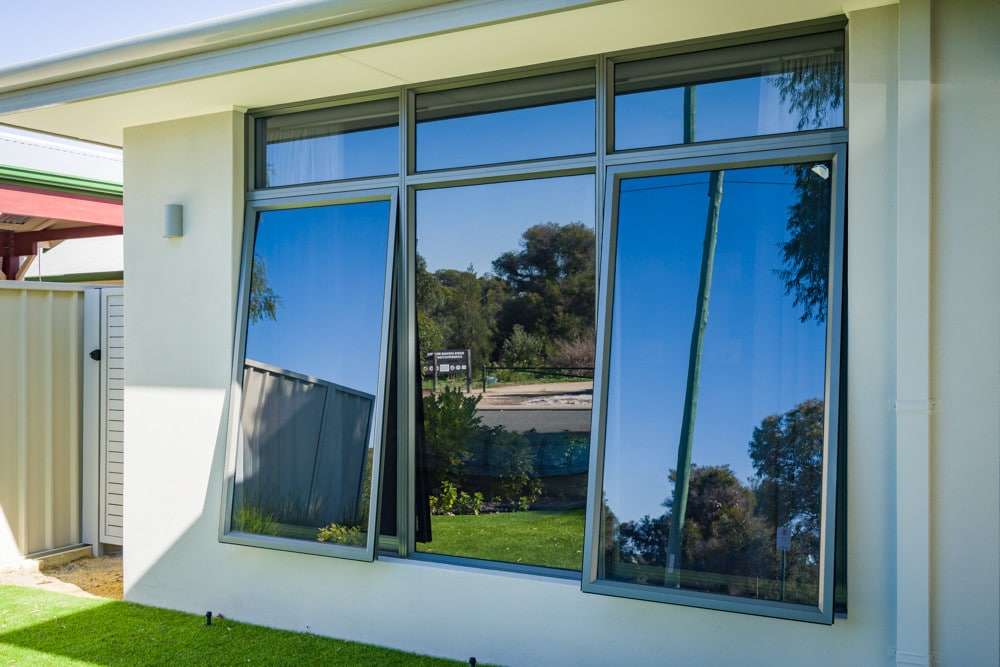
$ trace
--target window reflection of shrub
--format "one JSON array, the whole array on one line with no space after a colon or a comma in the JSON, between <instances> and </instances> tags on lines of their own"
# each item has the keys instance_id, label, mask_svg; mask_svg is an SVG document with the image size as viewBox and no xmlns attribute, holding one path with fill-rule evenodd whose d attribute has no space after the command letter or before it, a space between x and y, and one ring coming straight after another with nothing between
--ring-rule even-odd
<instances>
[{"instance_id":1,"label":"window reflection of shrub","mask_svg":"<svg viewBox=\"0 0 1000 667\"><path fill-rule=\"evenodd\" d=\"M595 337L593 331L588 331L574 338L567 340L559 340L555 344L548 360L548 365L568 369L586 369L593 368L595 359ZM581 372L578 371L574 373L580 373L589 377L589 373L585 371Z\"/></svg>"},{"instance_id":2,"label":"window reflection of shrub","mask_svg":"<svg viewBox=\"0 0 1000 667\"><path fill-rule=\"evenodd\" d=\"M545 343L541 337L528 333L522 325L518 324L513 327L511 335L503 342L501 353L501 359L504 365L515 367L531 367L539 365L545 356Z\"/></svg>"},{"instance_id":3,"label":"window reflection of shrub","mask_svg":"<svg viewBox=\"0 0 1000 667\"><path fill-rule=\"evenodd\" d=\"M468 441L481 426L481 421L475 410L480 400L478 396L468 396L456 389L446 386L444 391L423 398L424 417L423 424L429 457L428 468L429 486L433 494L439 494L445 480L460 487L463 481L464 465L469 456Z\"/></svg>"},{"instance_id":4,"label":"window reflection of shrub","mask_svg":"<svg viewBox=\"0 0 1000 667\"><path fill-rule=\"evenodd\" d=\"M364 530L360 526L332 523L323 527L318 530L316 539L320 542L326 542L351 546L364 546L366 543L366 535Z\"/></svg>"},{"instance_id":5,"label":"window reflection of shrub","mask_svg":"<svg viewBox=\"0 0 1000 667\"><path fill-rule=\"evenodd\" d=\"M478 514L482 511L528 510L541 496L542 485L536 474L535 451L529 439L523 435L509 431L501 426L484 426L475 411L480 397L467 396L458 390L446 387L444 391L424 397L424 428L430 462L428 474L431 491L431 510L433 514Z\"/></svg>"}]
</instances>

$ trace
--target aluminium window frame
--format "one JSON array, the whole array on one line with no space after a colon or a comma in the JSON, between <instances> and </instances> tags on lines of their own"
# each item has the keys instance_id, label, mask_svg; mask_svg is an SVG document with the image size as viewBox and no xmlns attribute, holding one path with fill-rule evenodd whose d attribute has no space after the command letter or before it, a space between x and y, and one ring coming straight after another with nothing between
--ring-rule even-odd
<instances>
[{"instance_id":1,"label":"aluminium window frame","mask_svg":"<svg viewBox=\"0 0 1000 667\"><path fill-rule=\"evenodd\" d=\"M594 173L596 273L595 308L600 297L601 256L606 228L604 213L609 169L618 166L797 149L818 152L847 143L849 110L846 17L838 16L726 35L715 35L661 45L641 47L490 72L479 73L249 110L246 115L245 196L247 207L298 195L313 196L354 191L360 188L398 188L398 250L395 289L396 324L393 331L400 361L392 371L397 381L397 523L395 536L378 535L378 557L410 559L510 572L553 580L583 580L582 572L420 552L415 551L415 409L416 303L415 299L416 197L417 190ZM844 32L844 123L843 127L615 151L613 147L614 125L614 63L747 45L838 30ZM416 167L415 97L419 93L511 80L517 78L576 70L595 67L595 153L576 156L553 157L417 172ZM399 172L391 176L258 188L253 178L256 173L255 122L256 118L393 97L399 98ZM701 607L725 609L715 597ZM745 613L776 616L767 609L754 609Z\"/></svg>"},{"instance_id":2,"label":"aluminium window frame","mask_svg":"<svg viewBox=\"0 0 1000 667\"><path fill-rule=\"evenodd\" d=\"M243 237L230 385L227 442L223 483L223 500L218 539L222 543L373 562L379 539L379 498L381 494L381 474L385 436L389 358L388 352L395 338L389 324L392 320L394 285L394 262L398 229L398 187L349 189L274 198L261 201L248 201L245 207ZM242 457L243 433L241 426L243 397L243 372L248 324L250 277L259 216L267 211L289 210L366 203L379 201L389 202L386 224L387 241L383 290L383 304L381 316L378 382L369 422L367 445L372 454L368 517L368 526L364 548L340 544L315 542L299 539L242 532L231 529L237 467Z\"/></svg>"},{"instance_id":3,"label":"aluminium window frame","mask_svg":"<svg viewBox=\"0 0 1000 667\"><path fill-rule=\"evenodd\" d=\"M602 239L600 268L594 391L582 586L584 592L825 624L833 624L835 597L835 563L839 446L841 431L841 371L846 183L846 143L832 144L642 162L608 167L605 207L606 233ZM614 581L600 577L602 543L604 472L609 375L611 357L618 216L621 183L625 180L654 176L793 164L820 161L831 161L831 208L824 379L824 425L821 511L819 600L816 609L805 605Z\"/></svg>"}]
</instances>

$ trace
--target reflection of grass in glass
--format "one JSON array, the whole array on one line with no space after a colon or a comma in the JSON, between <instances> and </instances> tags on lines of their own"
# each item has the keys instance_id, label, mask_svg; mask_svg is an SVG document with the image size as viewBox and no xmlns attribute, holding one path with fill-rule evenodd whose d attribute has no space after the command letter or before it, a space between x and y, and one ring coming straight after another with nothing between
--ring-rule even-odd
<instances>
[{"instance_id":1,"label":"reflection of grass in glass","mask_svg":"<svg viewBox=\"0 0 1000 667\"><path fill-rule=\"evenodd\" d=\"M432 517L433 542L417 544L417 550L423 552L574 570L580 570L582 563L584 520L584 509L563 511L529 511L475 515L437 516Z\"/></svg>"},{"instance_id":2,"label":"reflection of grass in glass","mask_svg":"<svg viewBox=\"0 0 1000 667\"><path fill-rule=\"evenodd\" d=\"M261 535L278 535L278 528L273 516L264 512L255 506L241 506L237 510L233 518L233 529L237 531Z\"/></svg>"}]
</instances>

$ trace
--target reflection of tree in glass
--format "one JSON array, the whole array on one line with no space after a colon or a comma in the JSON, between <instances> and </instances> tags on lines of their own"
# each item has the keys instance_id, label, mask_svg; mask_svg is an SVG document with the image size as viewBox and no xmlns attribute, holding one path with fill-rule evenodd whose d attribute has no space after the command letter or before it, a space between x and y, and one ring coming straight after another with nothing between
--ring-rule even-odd
<instances>
[{"instance_id":1,"label":"reflection of tree in glass","mask_svg":"<svg viewBox=\"0 0 1000 667\"><path fill-rule=\"evenodd\" d=\"M812 164L786 166L786 171L794 177L798 202L789 208L788 230L791 237L782 247L786 268L778 271L779 278L785 282L786 294L794 295L794 304L803 308L802 322L813 319L818 323L824 322L826 315L829 262L829 233L830 211L829 181L812 171ZM787 71L771 79L785 104L798 115L798 130L832 126L827 117L842 108L844 92L843 62L841 56L832 54L828 56L813 56L786 62Z\"/></svg>"},{"instance_id":2,"label":"reflection of tree in glass","mask_svg":"<svg viewBox=\"0 0 1000 667\"><path fill-rule=\"evenodd\" d=\"M798 130L829 126L827 119L829 115L840 109L843 103L844 88L843 61L840 55L832 53L828 55L812 56L782 61L785 71L769 79L777 89L783 103L788 104L788 110L798 117Z\"/></svg>"},{"instance_id":3,"label":"reflection of tree in glass","mask_svg":"<svg viewBox=\"0 0 1000 667\"><path fill-rule=\"evenodd\" d=\"M509 295L502 305L497 321L497 348L510 338L519 324L527 334L540 337L550 345L556 341L571 341L588 337L594 328L595 236L593 229L581 223L560 224L546 223L531 226L523 232L520 249L503 253L492 263L496 276L505 283ZM554 351L546 348L546 356Z\"/></svg>"},{"instance_id":4,"label":"reflection of tree in glass","mask_svg":"<svg viewBox=\"0 0 1000 667\"><path fill-rule=\"evenodd\" d=\"M755 481L758 510L774 526L793 526L797 535L809 534L818 540L820 525L824 422L824 402L818 399L811 399L801 403L784 414L767 416L754 431L749 446L749 454L755 470Z\"/></svg>"},{"instance_id":5,"label":"reflection of tree in glass","mask_svg":"<svg viewBox=\"0 0 1000 667\"><path fill-rule=\"evenodd\" d=\"M266 261L260 256L255 254L251 270L250 291L248 313L250 322L255 323L265 319L276 320L277 311L280 298L271 288L268 283Z\"/></svg>"},{"instance_id":6,"label":"reflection of tree in glass","mask_svg":"<svg viewBox=\"0 0 1000 667\"><path fill-rule=\"evenodd\" d=\"M793 176L798 199L796 203L790 206L787 227L790 236L781 246L785 267L776 271L779 278L784 282L786 294L793 295L794 305L802 307L801 321L812 319L821 324L826 319L829 269L830 196L829 182L814 172L811 163L787 166L785 171Z\"/></svg>"},{"instance_id":7,"label":"reflection of tree in glass","mask_svg":"<svg viewBox=\"0 0 1000 667\"><path fill-rule=\"evenodd\" d=\"M765 599L780 599L780 556L775 541L777 527L792 527L792 543L786 555L785 600L814 604L818 588L819 536L824 405L819 399L809 399L784 414L767 416L754 431L749 447L756 475L749 485L739 480L728 466L691 466L682 542L682 571L675 584L685 588ZM672 519L672 497L663 501L667 511L658 517L645 516L638 520L619 522L609 506L605 505L605 535L612 577L638 579L640 583L663 584ZM669 481L674 483L677 471L670 470Z\"/></svg>"},{"instance_id":8,"label":"reflection of tree in glass","mask_svg":"<svg viewBox=\"0 0 1000 667\"><path fill-rule=\"evenodd\" d=\"M565 224L546 223L532 226L523 231L520 249L504 252L492 262L494 274L477 275L471 268L464 270L445 268L430 273L423 257L418 254L416 260L417 312L421 355L439 349L471 349L474 367L501 360L505 350L520 350L529 342L532 349L530 363L555 363L581 345L593 348L595 263L595 236L592 229L580 223Z\"/></svg>"}]
</instances>

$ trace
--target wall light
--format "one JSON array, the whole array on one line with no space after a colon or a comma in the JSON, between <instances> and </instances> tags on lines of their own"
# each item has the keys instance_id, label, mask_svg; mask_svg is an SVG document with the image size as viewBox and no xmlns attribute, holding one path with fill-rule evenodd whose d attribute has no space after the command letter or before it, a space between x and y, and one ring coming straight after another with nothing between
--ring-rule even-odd
<instances>
[{"instance_id":1,"label":"wall light","mask_svg":"<svg viewBox=\"0 0 1000 667\"><path fill-rule=\"evenodd\" d=\"M179 238L183 236L183 206L180 204L167 204L165 207L164 224L164 238Z\"/></svg>"}]
</instances>

